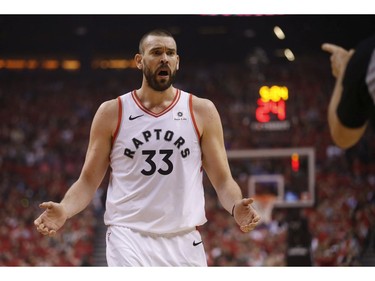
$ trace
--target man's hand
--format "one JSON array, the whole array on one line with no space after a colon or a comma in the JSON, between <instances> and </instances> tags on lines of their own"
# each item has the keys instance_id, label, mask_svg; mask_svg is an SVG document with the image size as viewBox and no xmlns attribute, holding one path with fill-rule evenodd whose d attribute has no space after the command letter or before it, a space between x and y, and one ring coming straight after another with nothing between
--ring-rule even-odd
<instances>
[{"instance_id":1,"label":"man's hand","mask_svg":"<svg viewBox=\"0 0 375 281\"><path fill-rule=\"evenodd\" d=\"M33 222L36 227L37 231L44 235L47 235L51 237L55 235L57 230L61 228L67 220L67 216L65 212L64 208L61 204L49 201L51 202L44 202L39 205L40 209L41 208L46 210Z\"/></svg>"},{"instance_id":2,"label":"man's hand","mask_svg":"<svg viewBox=\"0 0 375 281\"><path fill-rule=\"evenodd\" d=\"M244 232L248 232L254 229L259 223L261 218L260 217L257 212L251 205L254 201L253 198L245 198L240 201L236 202L236 203L233 210L233 215L235 220L240 227L240 229Z\"/></svg>"},{"instance_id":3,"label":"man's hand","mask_svg":"<svg viewBox=\"0 0 375 281\"><path fill-rule=\"evenodd\" d=\"M340 77L344 72L346 68L348 62L350 58L354 52L354 50L349 50L349 51L339 46L332 44L328 43L324 43L323 45L322 43L322 50L327 52L331 54L330 61L331 61L331 65L332 75L336 78Z\"/></svg>"}]
</instances>

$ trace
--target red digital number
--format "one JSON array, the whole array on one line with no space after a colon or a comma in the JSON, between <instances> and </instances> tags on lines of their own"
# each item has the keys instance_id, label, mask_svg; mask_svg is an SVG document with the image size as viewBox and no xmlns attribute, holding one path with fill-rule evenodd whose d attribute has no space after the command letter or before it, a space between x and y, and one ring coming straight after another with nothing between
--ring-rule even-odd
<instances>
[{"instance_id":1,"label":"red digital number","mask_svg":"<svg viewBox=\"0 0 375 281\"><path fill-rule=\"evenodd\" d=\"M277 102L272 101L264 102L260 97L257 101L258 106L255 113L257 121L263 123L268 122L271 120L270 113L274 114L277 116L278 120L285 120L286 116L285 103L285 101L281 99Z\"/></svg>"}]
</instances>

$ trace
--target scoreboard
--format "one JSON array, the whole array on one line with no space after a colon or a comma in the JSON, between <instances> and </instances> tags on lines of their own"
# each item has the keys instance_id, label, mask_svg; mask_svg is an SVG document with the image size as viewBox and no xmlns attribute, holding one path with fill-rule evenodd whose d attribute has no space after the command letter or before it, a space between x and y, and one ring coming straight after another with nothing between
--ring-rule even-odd
<instances>
[{"instance_id":1,"label":"scoreboard","mask_svg":"<svg viewBox=\"0 0 375 281\"><path fill-rule=\"evenodd\" d=\"M290 128L290 122L287 115L287 102L289 98L289 91L288 87L284 86L274 85L268 86L264 85L259 88L259 95L256 101L257 106L255 112L255 118L256 122L251 123L251 128L254 130L286 130Z\"/></svg>"}]
</instances>

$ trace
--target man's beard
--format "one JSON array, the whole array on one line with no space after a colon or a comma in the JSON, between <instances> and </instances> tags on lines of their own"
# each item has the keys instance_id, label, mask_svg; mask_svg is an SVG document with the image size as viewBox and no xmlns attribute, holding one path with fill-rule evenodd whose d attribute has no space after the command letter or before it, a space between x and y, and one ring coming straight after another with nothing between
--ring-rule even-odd
<instances>
[{"instance_id":1,"label":"man's beard","mask_svg":"<svg viewBox=\"0 0 375 281\"><path fill-rule=\"evenodd\" d=\"M167 79L162 79L158 80L158 74L156 74L160 71L158 70L153 73L152 72L147 66L145 66L144 71L144 75L148 84L153 90L158 91L164 91L170 87L173 83L175 79L176 75L176 69L173 73L172 71L170 75Z\"/></svg>"}]
</instances>

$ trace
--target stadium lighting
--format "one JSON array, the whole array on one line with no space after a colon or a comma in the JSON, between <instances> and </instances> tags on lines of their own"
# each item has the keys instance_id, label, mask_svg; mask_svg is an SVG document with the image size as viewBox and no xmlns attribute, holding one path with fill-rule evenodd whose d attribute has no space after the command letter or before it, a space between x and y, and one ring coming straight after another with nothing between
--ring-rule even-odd
<instances>
[{"instance_id":1,"label":"stadium lighting","mask_svg":"<svg viewBox=\"0 0 375 281\"><path fill-rule=\"evenodd\" d=\"M273 30L275 34L278 39L283 40L285 39L285 35L283 31L279 26L275 26Z\"/></svg>"},{"instance_id":2,"label":"stadium lighting","mask_svg":"<svg viewBox=\"0 0 375 281\"><path fill-rule=\"evenodd\" d=\"M293 53L290 49L288 49L288 48L284 50L284 54L286 58L290 61L294 61L295 59L295 57Z\"/></svg>"}]
</instances>

